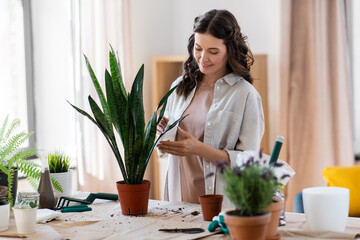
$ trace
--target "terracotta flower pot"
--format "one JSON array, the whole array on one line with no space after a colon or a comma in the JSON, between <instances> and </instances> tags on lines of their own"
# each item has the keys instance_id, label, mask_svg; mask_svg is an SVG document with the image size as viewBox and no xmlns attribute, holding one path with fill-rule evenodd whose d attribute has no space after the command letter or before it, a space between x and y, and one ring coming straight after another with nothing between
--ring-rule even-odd
<instances>
[{"instance_id":1,"label":"terracotta flower pot","mask_svg":"<svg viewBox=\"0 0 360 240\"><path fill-rule=\"evenodd\" d=\"M119 196L120 203L123 215L136 215L147 214L148 207L149 193L151 181L147 180L143 180L143 184L127 184L123 181L117 181L117 188Z\"/></svg>"},{"instance_id":2,"label":"terracotta flower pot","mask_svg":"<svg viewBox=\"0 0 360 240\"><path fill-rule=\"evenodd\" d=\"M213 217L218 215L221 211L222 203L223 199L223 195L209 194L210 195L205 195L199 196L199 200L200 202L203 215L203 219L206 221L212 221L212 219Z\"/></svg>"},{"instance_id":3,"label":"terracotta flower pot","mask_svg":"<svg viewBox=\"0 0 360 240\"><path fill-rule=\"evenodd\" d=\"M277 234L277 230L279 223L280 215L282 208L283 210L284 203L282 199L278 198L273 198L273 202L268 206L267 211L269 211L271 214L271 219L268 225L266 235L266 239L280 239L280 234Z\"/></svg>"},{"instance_id":4,"label":"terracotta flower pot","mask_svg":"<svg viewBox=\"0 0 360 240\"><path fill-rule=\"evenodd\" d=\"M231 239L236 240L264 240L266 235L266 231L267 225L270 220L270 211L262 215L256 216L238 216L236 211L230 211L225 213L225 222L227 225L230 235Z\"/></svg>"}]
</instances>

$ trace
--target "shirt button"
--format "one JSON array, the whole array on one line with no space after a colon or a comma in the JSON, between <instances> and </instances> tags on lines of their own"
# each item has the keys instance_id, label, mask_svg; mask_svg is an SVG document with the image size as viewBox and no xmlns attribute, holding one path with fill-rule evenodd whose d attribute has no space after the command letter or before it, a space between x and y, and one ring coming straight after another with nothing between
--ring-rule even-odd
<instances>
[{"instance_id":1,"label":"shirt button","mask_svg":"<svg viewBox=\"0 0 360 240\"><path fill-rule=\"evenodd\" d=\"M208 187L209 190L211 190L211 187Z\"/></svg>"},{"instance_id":2,"label":"shirt button","mask_svg":"<svg viewBox=\"0 0 360 240\"><path fill-rule=\"evenodd\" d=\"M208 165L207 163L206 168L209 168L209 164Z\"/></svg>"},{"instance_id":3,"label":"shirt button","mask_svg":"<svg viewBox=\"0 0 360 240\"><path fill-rule=\"evenodd\" d=\"M222 81L224 80L220 80L220 83L224 82Z\"/></svg>"},{"instance_id":4,"label":"shirt button","mask_svg":"<svg viewBox=\"0 0 360 240\"><path fill-rule=\"evenodd\" d=\"M221 87L216 87L218 89Z\"/></svg>"},{"instance_id":5,"label":"shirt button","mask_svg":"<svg viewBox=\"0 0 360 240\"><path fill-rule=\"evenodd\" d=\"M210 122L206 124L209 126L212 124Z\"/></svg>"}]
</instances>

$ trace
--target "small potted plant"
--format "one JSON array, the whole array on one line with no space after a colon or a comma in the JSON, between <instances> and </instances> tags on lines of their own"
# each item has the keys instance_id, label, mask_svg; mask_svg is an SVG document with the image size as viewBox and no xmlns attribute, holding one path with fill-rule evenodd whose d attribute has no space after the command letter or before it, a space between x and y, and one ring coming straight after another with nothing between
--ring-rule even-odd
<instances>
[{"instance_id":1,"label":"small potted plant","mask_svg":"<svg viewBox=\"0 0 360 240\"><path fill-rule=\"evenodd\" d=\"M267 208L273 201L273 196L282 184L275 175L273 168L281 166L280 164L268 165L262 157L261 150L258 156L252 156L250 155L248 159L239 163L235 167L230 167L228 163L224 162L218 164L220 172L225 181L224 193L235 206L236 210L226 212L225 217L225 221L229 230L231 238L236 239L244 239L261 240L265 239L267 226L270 221L271 216ZM288 177L284 175L283 178Z\"/></svg>"},{"instance_id":2,"label":"small potted plant","mask_svg":"<svg viewBox=\"0 0 360 240\"><path fill-rule=\"evenodd\" d=\"M0 186L0 231L4 231L8 229L9 224L10 212L10 205L7 198L7 187L5 186Z\"/></svg>"},{"instance_id":3,"label":"small potted plant","mask_svg":"<svg viewBox=\"0 0 360 240\"><path fill-rule=\"evenodd\" d=\"M17 186L17 179L18 171L22 171L25 175L36 179L40 178L41 173L37 164L31 161L27 161L26 158L35 154L37 149L22 149L20 148L23 143L29 139L33 132L27 133L24 131L17 131L17 129L20 125L20 119L15 119L11 122L9 122L9 117L7 116L1 126L0 131L0 185L4 185L8 187L8 199L12 208L16 196Z\"/></svg>"},{"instance_id":4,"label":"small potted plant","mask_svg":"<svg viewBox=\"0 0 360 240\"><path fill-rule=\"evenodd\" d=\"M124 180L116 182L121 207L123 215L138 215L147 214L150 185L150 180L144 180L144 174L154 148L161 137L168 131L176 126L184 117L180 118L171 125L156 139L156 128L164 114L167 103L167 99L176 87L172 88L160 101L155 111L146 126L145 122L145 118L143 102L143 89L144 65L142 65L137 74L133 83L131 91L127 94L123 81L119 60L111 46L109 57L110 73L107 69L105 72L105 79L106 93L104 93L96 76L86 56L85 57L86 64L101 104L100 107L91 96L88 97L89 103L93 116L81 109L71 104L79 113L85 116L98 127L103 134L110 146L113 152L118 164ZM121 139L124 151L123 156L120 152L119 143L118 139Z\"/></svg>"},{"instance_id":5,"label":"small potted plant","mask_svg":"<svg viewBox=\"0 0 360 240\"><path fill-rule=\"evenodd\" d=\"M58 190L55 189L58 197L65 196L71 196L72 194L72 172L70 168L70 158L64 153L58 150L48 153L47 157L49 166L50 174L52 178L56 179L61 186L63 191L62 192Z\"/></svg>"},{"instance_id":6,"label":"small potted plant","mask_svg":"<svg viewBox=\"0 0 360 240\"><path fill-rule=\"evenodd\" d=\"M9 123L9 117L7 116L2 124L0 128L0 185L8 186L8 200L10 203L10 207L13 207L16 197L18 178L18 171L21 171L32 186L36 189L37 187L37 183L40 179L41 174L40 165L32 161L27 160L28 157L35 155L37 149L33 148L27 149L21 149L22 144L26 142L33 133L34 132L27 133L24 131L17 131L17 129L20 125L20 119L15 119ZM61 188L56 180L53 180L53 184L56 189L61 190Z\"/></svg>"},{"instance_id":7,"label":"small potted plant","mask_svg":"<svg viewBox=\"0 0 360 240\"><path fill-rule=\"evenodd\" d=\"M39 202L39 193L36 191L26 191L22 192L19 192L18 196L17 197L16 202L13 208L14 216L18 233L22 234L26 234L31 233L35 231L37 210Z\"/></svg>"}]
</instances>

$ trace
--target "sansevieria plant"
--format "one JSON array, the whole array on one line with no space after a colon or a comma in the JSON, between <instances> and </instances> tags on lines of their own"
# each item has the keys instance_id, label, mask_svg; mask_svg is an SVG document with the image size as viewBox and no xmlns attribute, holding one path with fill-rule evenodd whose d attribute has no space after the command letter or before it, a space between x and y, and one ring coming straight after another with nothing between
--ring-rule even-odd
<instances>
[{"instance_id":1,"label":"sansevieria plant","mask_svg":"<svg viewBox=\"0 0 360 240\"><path fill-rule=\"evenodd\" d=\"M110 146L115 156L126 184L142 184L145 171L154 148L162 135L177 125L184 117L180 118L172 124L156 139L156 127L164 114L168 98L176 87L172 88L160 101L148 124L145 127L143 100L143 89L144 65L142 65L135 78L130 93L127 93L124 86L119 59L110 45L109 57L110 73L106 68L105 73L105 82L106 92L105 95L92 68L87 57L85 56L86 65L90 74L91 78L101 104L101 109L91 96L88 97L89 103L93 116L70 103L77 111L91 120L102 132ZM124 150L124 161L121 157L114 130L117 132L122 142Z\"/></svg>"}]
</instances>

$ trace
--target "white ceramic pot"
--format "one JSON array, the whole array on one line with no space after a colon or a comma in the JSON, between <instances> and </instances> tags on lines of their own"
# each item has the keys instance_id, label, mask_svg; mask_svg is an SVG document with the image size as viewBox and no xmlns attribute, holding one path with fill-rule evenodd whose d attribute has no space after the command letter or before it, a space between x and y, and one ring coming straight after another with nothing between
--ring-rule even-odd
<instances>
[{"instance_id":1,"label":"white ceramic pot","mask_svg":"<svg viewBox=\"0 0 360 240\"><path fill-rule=\"evenodd\" d=\"M350 193L349 189L345 188L337 187L311 187L303 190L303 200L305 216L311 230L316 231L330 231L343 232L345 229L348 217L349 209L349 199Z\"/></svg>"},{"instance_id":2,"label":"white ceramic pot","mask_svg":"<svg viewBox=\"0 0 360 240\"><path fill-rule=\"evenodd\" d=\"M58 197L65 196L71 196L72 194L72 170L68 169L70 170L68 172L56 173L51 173L50 176L57 180L62 187L63 191L63 193L60 192L56 190L56 193Z\"/></svg>"},{"instance_id":3,"label":"white ceramic pot","mask_svg":"<svg viewBox=\"0 0 360 240\"><path fill-rule=\"evenodd\" d=\"M27 234L35 232L36 226L36 219L37 209L35 208L25 209L13 208L16 225L17 231L20 234Z\"/></svg>"},{"instance_id":4,"label":"white ceramic pot","mask_svg":"<svg viewBox=\"0 0 360 240\"><path fill-rule=\"evenodd\" d=\"M9 224L10 212L10 205L9 203L5 205L0 205L0 231L4 231L8 229Z\"/></svg>"}]
</instances>

